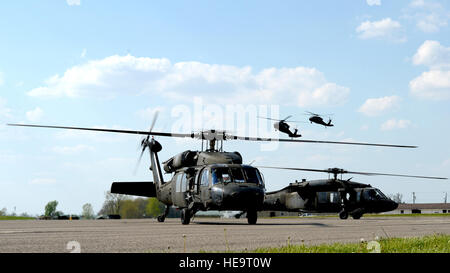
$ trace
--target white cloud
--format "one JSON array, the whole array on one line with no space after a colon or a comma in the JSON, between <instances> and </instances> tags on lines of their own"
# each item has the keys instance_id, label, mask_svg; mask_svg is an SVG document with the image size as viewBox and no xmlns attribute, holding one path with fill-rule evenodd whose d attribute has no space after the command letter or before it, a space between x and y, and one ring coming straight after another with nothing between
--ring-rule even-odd
<instances>
[{"instance_id":1,"label":"white cloud","mask_svg":"<svg viewBox=\"0 0 450 273\"><path fill-rule=\"evenodd\" d=\"M81 58L85 58L87 54L87 49L83 49L81 55L80 56Z\"/></svg>"},{"instance_id":2,"label":"white cloud","mask_svg":"<svg viewBox=\"0 0 450 273\"><path fill-rule=\"evenodd\" d=\"M26 112L26 116L28 120L34 122L39 121L42 117L44 113L44 111L39 107L37 107L33 110L31 110Z\"/></svg>"},{"instance_id":3,"label":"white cloud","mask_svg":"<svg viewBox=\"0 0 450 273\"><path fill-rule=\"evenodd\" d=\"M78 6L81 5L81 0L66 0L67 4L70 6L74 6L74 5Z\"/></svg>"},{"instance_id":4,"label":"white cloud","mask_svg":"<svg viewBox=\"0 0 450 273\"><path fill-rule=\"evenodd\" d=\"M411 94L419 98L434 100L445 100L450 99L450 47L445 47L436 41L425 41L419 48L413 58L413 64L418 65L423 65L428 66L430 70L422 73L420 76L410 81L409 85Z\"/></svg>"},{"instance_id":5,"label":"white cloud","mask_svg":"<svg viewBox=\"0 0 450 273\"><path fill-rule=\"evenodd\" d=\"M380 6L381 4L381 0L366 0L366 3L370 6L375 6L373 5Z\"/></svg>"},{"instance_id":6,"label":"white cloud","mask_svg":"<svg viewBox=\"0 0 450 273\"><path fill-rule=\"evenodd\" d=\"M400 129L404 129L410 127L412 123L408 120L401 120L392 119L388 120L381 125L381 130L385 131L389 130Z\"/></svg>"},{"instance_id":7,"label":"white cloud","mask_svg":"<svg viewBox=\"0 0 450 273\"><path fill-rule=\"evenodd\" d=\"M382 114L397 107L399 107L398 106L400 102L400 97L393 95L395 96L387 96L379 98L371 98L366 100L364 104L360 107L358 111L368 116L377 116Z\"/></svg>"},{"instance_id":8,"label":"white cloud","mask_svg":"<svg viewBox=\"0 0 450 273\"><path fill-rule=\"evenodd\" d=\"M433 100L445 100L450 99L450 71L431 70L431 71L424 72L418 77L414 79L409 83L410 89L411 94L420 98L428 99Z\"/></svg>"},{"instance_id":9,"label":"white cloud","mask_svg":"<svg viewBox=\"0 0 450 273\"><path fill-rule=\"evenodd\" d=\"M52 151L59 154L66 155L73 155L78 154L82 152L88 151L92 151L95 149L92 147L87 145L79 144L81 145L71 146L56 146L52 148Z\"/></svg>"},{"instance_id":10,"label":"white cloud","mask_svg":"<svg viewBox=\"0 0 450 273\"><path fill-rule=\"evenodd\" d=\"M431 1L419 0L415 0L410 3L407 9L405 9L403 17L415 21L417 27L422 31L428 33L438 32L441 28L447 26L450 18L450 12L446 10L444 6L437 2Z\"/></svg>"},{"instance_id":11,"label":"white cloud","mask_svg":"<svg viewBox=\"0 0 450 273\"><path fill-rule=\"evenodd\" d=\"M37 179L32 179L29 184L34 185L51 185L56 183L56 180L51 178L35 178Z\"/></svg>"},{"instance_id":12,"label":"white cloud","mask_svg":"<svg viewBox=\"0 0 450 273\"><path fill-rule=\"evenodd\" d=\"M420 46L416 53L413 57L413 63L416 65L425 65L431 68L439 69L440 68L446 68L444 67L450 68L450 47L445 47L441 45L438 41L433 41L427 40Z\"/></svg>"},{"instance_id":13,"label":"white cloud","mask_svg":"<svg viewBox=\"0 0 450 273\"><path fill-rule=\"evenodd\" d=\"M192 95L201 96L212 103L263 103L307 106L318 105L334 105L344 103L350 92L348 88L327 81L323 74L315 68L298 67L292 68L266 68L255 74L249 66L242 67L194 62L181 62L173 64L168 59L156 59L141 57L114 55L101 60L90 61L85 64L69 68L62 76L55 75L45 81L45 85L31 90L28 95L36 97L92 97L113 98L123 94L149 94L177 100L192 101Z\"/></svg>"},{"instance_id":14,"label":"white cloud","mask_svg":"<svg viewBox=\"0 0 450 273\"><path fill-rule=\"evenodd\" d=\"M402 27L400 23L389 18L386 18L381 20L372 22L368 20L362 23L357 27L356 31L359 35L359 38L364 39L385 39L396 42L405 42L406 38L402 32Z\"/></svg>"}]
</instances>

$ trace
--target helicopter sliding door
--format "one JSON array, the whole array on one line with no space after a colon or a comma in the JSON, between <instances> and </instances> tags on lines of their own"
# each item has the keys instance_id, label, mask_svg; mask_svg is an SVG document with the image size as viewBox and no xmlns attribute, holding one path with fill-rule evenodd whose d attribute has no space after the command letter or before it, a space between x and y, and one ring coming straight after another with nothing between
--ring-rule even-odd
<instances>
[{"instance_id":1,"label":"helicopter sliding door","mask_svg":"<svg viewBox=\"0 0 450 273\"><path fill-rule=\"evenodd\" d=\"M339 192L336 192L333 191L329 192L317 192L316 195L316 209L322 212L339 212L341 209L340 201Z\"/></svg>"}]
</instances>

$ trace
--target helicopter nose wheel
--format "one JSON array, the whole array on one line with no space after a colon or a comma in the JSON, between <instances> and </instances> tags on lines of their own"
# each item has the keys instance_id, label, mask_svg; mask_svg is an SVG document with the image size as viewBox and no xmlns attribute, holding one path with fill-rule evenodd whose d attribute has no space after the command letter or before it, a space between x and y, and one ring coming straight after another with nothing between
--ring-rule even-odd
<instances>
[{"instance_id":1,"label":"helicopter nose wheel","mask_svg":"<svg viewBox=\"0 0 450 273\"><path fill-rule=\"evenodd\" d=\"M255 225L257 221L257 211L255 210L250 210L248 211L247 212L247 216L248 224L253 225Z\"/></svg>"},{"instance_id":2,"label":"helicopter nose wheel","mask_svg":"<svg viewBox=\"0 0 450 273\"><path fill-rule=\"evenodd\" d=\"M347 211L343 210L339 213L339 218L344 220L348 218L349 215Z\"/></svg>"}]
</instances>

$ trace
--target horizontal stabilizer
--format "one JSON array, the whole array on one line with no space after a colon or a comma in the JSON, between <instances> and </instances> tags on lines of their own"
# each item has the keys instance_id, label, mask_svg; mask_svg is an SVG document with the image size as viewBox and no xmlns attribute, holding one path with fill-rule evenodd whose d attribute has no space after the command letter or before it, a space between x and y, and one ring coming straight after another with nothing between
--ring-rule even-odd
<instances>
[{"instance_id":1,"label":"horizontal stabilizer","mask_svg":"<svg viewBox=\"0 0 450 273\"><path fill-rule=\"evenodd\" d=\"M122 194L139 196L148 197L156 197L156 190L154 182L113 182L111 188L111 193Z\"/></svg>"}]
</instances>

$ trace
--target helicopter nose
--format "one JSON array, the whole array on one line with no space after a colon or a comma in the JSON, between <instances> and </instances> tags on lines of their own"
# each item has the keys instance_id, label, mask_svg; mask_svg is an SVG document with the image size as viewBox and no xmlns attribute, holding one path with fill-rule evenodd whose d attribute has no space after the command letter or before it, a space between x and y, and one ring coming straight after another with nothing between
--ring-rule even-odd
<instances>
[{"instance_id":1,"label":"helicopter nose","mask_svg":"<svg viewBox=\"0 0 450 273\"><path fill-rule=\"evenodd\" d=\"M260 189L256 187L243 187L235 185L229 185L229 187L224 190L223 201L223 206L232 209L241 209L247 207L257 207L261 206L264 198L264 192Z\"/></svg>"},{"instance_id":2,"label":"helicopter nose","mask_svg":"<svg viewBox=\"0 0 450 273\"><path fill-rule=\"evenodd\" d=\"M393 210L397 209L399 204L394 201L392 201L391 204L391 210Z\"/></svg>"}]
</instances>

